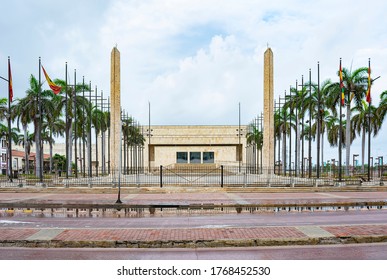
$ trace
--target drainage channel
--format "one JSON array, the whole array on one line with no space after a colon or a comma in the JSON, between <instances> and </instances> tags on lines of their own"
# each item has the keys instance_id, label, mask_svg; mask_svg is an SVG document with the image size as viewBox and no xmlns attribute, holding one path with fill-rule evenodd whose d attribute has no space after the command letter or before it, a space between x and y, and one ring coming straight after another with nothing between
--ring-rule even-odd
<instances>
[{"instance_id":1,"label":"drainage channel","mask_svg":"<svg viewBox=\"0 0 387 280\"><path fill-rule=\"evenodd\" d=\"M184 216L226 214L237 214L244 213L257 214L261 213L310 212L366 211L370 211L387 210L387 205L383 204L377 205L327 206L283 206L279 207L265 206L245 206L241 205L235 206L221 206L201 205L178 207L152 206L112 208L105 207L101 208L96 207L94 208L66 208L62 207L48 208L0 208L0 217L18 217L23 216L46 217L62 217L75 218L80 217L102 218L107 217L111 218L118 217L132 217L167 216Z\"/></svg>"}]
</instances>

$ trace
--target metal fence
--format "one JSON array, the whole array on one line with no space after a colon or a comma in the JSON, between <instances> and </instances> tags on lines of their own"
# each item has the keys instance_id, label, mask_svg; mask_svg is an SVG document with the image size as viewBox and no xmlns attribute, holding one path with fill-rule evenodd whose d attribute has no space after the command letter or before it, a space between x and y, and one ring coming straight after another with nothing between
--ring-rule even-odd
<instances>
[{"instance_id":1,"label":"metal fence","mask_svg":"<svg viewBox=\"0 0 387 280\"><path fill-rule=\"evenodd\" d=\"M42 181L33 175L16 174L11 184L6 176L0 177L0 187L6 187L8 186L19 187L35 185L39 186L76 187L143 187L150 186L154 187L177 186L188 186L199 187L203 186L212 187L284 187L307 186L325 186L375 184L382 185L387 180L387 176L381 171L377 170L372 173L371 183L367 179L367 174L360 173L352 176L344 176L340 181L337 176L337 172L322 172L320 178L316 178L312 172L312 177L304 176L294 176L294 173L290 172L282 174L277 170L266 170L253 168L250 166L234 166L211 164L181 164L183 165L175 164L176 165L162 166L149 169L145 167L125 168L121 172L113 171L109 174L103 173L101 171L93 173L92 176L82 173L73 174L68 176L62 172L60 173L44 174Z\"/></svg>"}]
</instances>

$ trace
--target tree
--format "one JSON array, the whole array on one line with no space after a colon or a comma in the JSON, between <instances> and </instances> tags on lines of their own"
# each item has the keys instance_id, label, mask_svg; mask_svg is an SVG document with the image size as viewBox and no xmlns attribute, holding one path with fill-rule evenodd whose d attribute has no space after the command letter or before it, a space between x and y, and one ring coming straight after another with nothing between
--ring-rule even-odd
<instances>
[{"instance_id":1,"label":"tree","mask_svg":"<svg viewBox=\"0 0 387 280\"><path fill-rule=\"evenodd\" d=\"M24 148L25 152L25 158L24 156L25 164L24 169L25 174L29 174L29 159L31 151L31 148L34 142L35 136L34 134L31 134L27 131L29 130L25 130L23 134L19 135L17 143L17 145L21 145Z\"/></svg>"},{"instance_id":2,"label":"tree","mask_svg":"<svg viewBox=\"0 0 387 280\"><path fill-rule=\"evenodd\" d=\"M73 125L75 116L79 117L82 113L82 112L87 110L81 110L84 108L89 108L89 101L85 98L77 93L84 91L89 91L89 86L81 83L78 83L75 87L67 84L66 85L66 81L58 79L53 80L57 85L62 87L60 94L56 95L54 101L57 106L58 110L62 111L65 116L67 116L67 123L65 119L66 126L65 131L67 138L66 140L68 149L67 152L68 158L66 171L67 175L71 175L72 169L71 163L72 161L72 149L73 129ZM67 114L65 113L67 108Z\"/></svg>"},{"instance_id":3,"label":"tree","mask_svg":"<svg viewBox=\"0 0 387 280\"><path fill-rule=\"evenodd\" d=\"M275 112L274 118L275 128L275 133L276 137L281 137L282 139L282 170L285 171L286 169L286 138L291 132L293 126L294 128L294 125L290 118L286 105L280 109L280 110Z\"/></svg>"},{"instance_id":4,"label":"tree","mask_svg":"<svg viewBox=\"0 0 387 280\"><path fill-rule=\"evenodd\" d=\"M33 122L36 147L36 166L35 171L37 176L41 175L43 171L43 165L41 146L39 143L41 143L41 120L46 113L54 109L50 103L52 92L48 90L42 91L38 80L31 74L29 83L30 87L26 92L26 97L19 99L18 108L18 117L22 118L23 130L26 131L24 124L28 124L31 120ZM42 115L39 114L39 98L40 100L41 111ZM26 158L26 159L28 163L28 159Z\"/></svg>"},{"instance_id":5,"label":"tree","mask_svg":"<svg viewBox=\"0 0 387 280\"><path fill-rule=\"evenodd\" d=\"M65 126L65 122L61 119L60 119L58 114L53 114L49 113L46 118L43 124L42 128L43 130L46 134L44 138L44 142L45 141L49 144L50 150L50 162L49 166L50 174L53 170L53 144L55 144L55 140L54 137L64 136Z\"/></svg>"},{"instance_id":6,"label":"tree","mask_svg":"<svg viewBox=\"0 0 387 280\"><path fill-rule=\"evenodd\" d=\"M351 104L353 100L356 107L361 107L361 103L365 96L366 91L367 87L368 75L368 67L362 67L353 71L346 68L342 68L344 91L345 96L346 112L346 138L346 175L349 175L350 154L351 138L351 132L353 135L353 131L351 125ZM338 86L337 90L340 90Z\"/></svg>"},{"instance_id":7,"label":"tree","mask_svg":"<svg viewBox=\"0 0 387 280\"><path fill-rule=\"evenodd\" d=\"M362 172L364 172L364 166L365 162L364 160L365 156L366 134L369 132L373 133L374 137L378 133L381 127L382 123L382 119L380 114L376 107L372 105L370 106L364 99L361 103L361 107L356 106L353 110L353 112L358 113L352 117L352 127L354 128L358 135L361 135L362 143ZM369 120L368 115L371 112L371 117Z\"/></svg>"}]
</instances>

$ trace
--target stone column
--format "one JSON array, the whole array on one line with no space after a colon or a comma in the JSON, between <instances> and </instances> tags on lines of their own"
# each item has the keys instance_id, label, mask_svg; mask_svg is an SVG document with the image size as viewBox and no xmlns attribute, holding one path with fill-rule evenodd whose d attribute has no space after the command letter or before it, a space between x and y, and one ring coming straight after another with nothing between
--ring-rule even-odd
<instances>
[{"instance_id":1,"label":"stone column","mask_svg":"<svg viewBox=\"0 0 387 280\"><path fill-rule=\"evenodd\" d=\"M274 145L274 96L273 73L273 52L269 47L264 54L264 96L263 105L264 103L263 128L263 173L268 174L274 174L274 152L275 154Z\"/></svg>"},{"instance_id":2,"label":"stone column","mask_svg":"<svg viewBox=\"0 0 387 280\"><path fill-rule=\"evenodd\" d=\"M120 135L121 116L120 93L120 53L116 47L114 47L111 53L111 87L110 98L111 102L110 119L110 129L111 133L110 142L110 162L111 170L112 174L116 173L120 166L120 159L119 154L121 142Z\"/></svg>"}]
</instances>

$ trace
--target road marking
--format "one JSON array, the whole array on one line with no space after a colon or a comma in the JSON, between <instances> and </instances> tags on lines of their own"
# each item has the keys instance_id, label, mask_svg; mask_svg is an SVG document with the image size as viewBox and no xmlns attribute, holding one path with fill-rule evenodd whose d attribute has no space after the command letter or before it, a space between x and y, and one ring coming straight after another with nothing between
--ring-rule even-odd
<instances>
[{"instance_id":1,"label":"road marking","mask_svg":"<svg viewBox=\"0 0 387 280\"><path fill-rule=\"evenodd\" d=\"M10 224L19 224L34 223L32 222L26 222L18 221L4 220L0 220L0 225L1 223Z\"/></svg>"},{"instance_id":2,"label":"road marking","mask_svg":"<svg viewBox=\"0 0 387 280\"><path fill-rule=\"evenodd\" d=\"M317 226L298 226L296 228L309 237L334 237L334 235L327 231Z\"/></svg>"},{"instance_id":3,"label":"road marking","mask_svg":"<svg viewBox=\"0 0 387 280\"><path fill-rule=\"evenodd\" d=\"M124 197L121 199L127 200L134 199L135 198L140 194L129 194Z\"/></svg>"},{"instance_id":4,"label":"road marking","mask_svg":"<svg viewBox=\"0 0 387 280\"><path fill-rule=\"evenodd\" d=\"M40 231L28 237L27 240L51 240L64 231L64 229L41 229Z\"/></svg>"},{"instance_id":5,"label":"road marking","mask_svg":"<svg viewBox=\"0 0 387 280\"><path fill-rule=\"evenodd\" d=\"M319 193L320 195L336 198L345 198L347 199L351 197L338 195L327 193Z\"/></svg>"},{"instance_id":6,"label":"road marking","mask_svg":"<svg viewBox=\"0 0 387 280\"><path fill-rule=\"evenodd\" d=\"M231 199L235 200L237 204L249 204L249 202L244 199L243 199L239 196L235 194L231 193L225 193L227 197L228 196Z\"/></svg>"}]
</instances>

